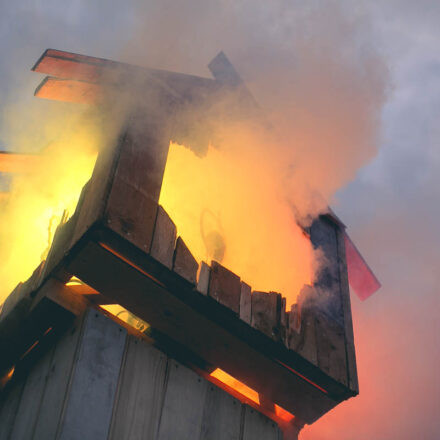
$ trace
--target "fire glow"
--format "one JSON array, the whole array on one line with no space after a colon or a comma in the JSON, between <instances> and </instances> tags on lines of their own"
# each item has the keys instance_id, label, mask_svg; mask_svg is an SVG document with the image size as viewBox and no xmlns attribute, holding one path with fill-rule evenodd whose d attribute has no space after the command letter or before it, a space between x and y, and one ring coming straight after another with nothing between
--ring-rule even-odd
<instances>
[{"instance_id":1,"label":"fire glow","mask_svg":"<svg viewBox=\"0 0 440 440\"><path fill-rule=\"evenodd\" d=\"M287 305L294 303L302 285L310 283L312 246L295 222L291 209L284 199L279 177L267 162L268 153L262 153L252 145L246 146L242 152L232 148L224 149L209 147L206 157L200 158L184 146L171 143L159 202L176 224L178 233L182 237L196 259L207 261L216 260L237 274L255 290L280 292L287 297Z\"/></svg>"}]
</instances>

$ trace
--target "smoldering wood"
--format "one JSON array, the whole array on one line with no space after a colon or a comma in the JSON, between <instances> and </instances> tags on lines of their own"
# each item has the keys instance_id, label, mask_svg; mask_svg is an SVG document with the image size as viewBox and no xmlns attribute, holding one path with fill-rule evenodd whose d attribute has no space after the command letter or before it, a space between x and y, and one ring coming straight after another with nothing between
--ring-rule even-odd
<instances>
[{"instance_id":1,"label":"smoldering wood","mask_svg":"<svg viewBox=\"0 0 440 440\"><path fill-rule=\"evenodd\" d=\"M177 228L162 206L158 206L153 238L150 255L170 269L172 269L174 252L176 242Z\"/></svg>"},{"instance_id":2,"label":"smoldering wood","mask_svg":"<svg viewBox=\"0 0 440 440\"><path fill-rule=\"evenodd\" d=\"M185 244L181 237L178 237L174 254L173 271L184 278L192 284L196 284L197 278L198 264L188 248Z\"/></svg>"},{"instance_id":3,"label":"smoldering wood","mask_svg":"<svg viewBox=\"0 0 440 440\"><path fill-rule=\"evenodd\" d=\"M209 288L209 296L238 314L240 309L241 282L238 276L215 261L212 261L211 268L211 272Z\"/></svg>"}]
</instances>

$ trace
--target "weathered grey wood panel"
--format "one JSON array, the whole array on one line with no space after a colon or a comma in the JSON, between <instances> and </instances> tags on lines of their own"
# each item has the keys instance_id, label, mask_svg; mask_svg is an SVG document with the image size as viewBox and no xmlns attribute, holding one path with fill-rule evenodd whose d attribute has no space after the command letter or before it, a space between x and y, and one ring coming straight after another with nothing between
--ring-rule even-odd
<instances>
[{"instance_id":1,"label":"weathered grey wood panel","mask_svg":"<svg viewBox=\"0 0 440 440\"><path fill-rule=\"evenodd\" d=\"M244 408L244 416L243 435L242 440L278 440L282 437L278 425L277 424L263 415L246 405Z\"/></svg>"},{"instance_id":2,"label":"weathered grey wood panel","mask_svg":"<svg viewBox=\"0 0 440 440\"><path fill-rule=\"evenodd\" d=\"M208 387L208 382L189 369L174 361L170 361L169 366L169 373L162 414L158 433L157 440L193 440L199 438L202 424L205 399L205 395Z\"/></svg>"},{"instance_id":3,"label":"weathered grey wood panel","mask_svg":"<svg viewBox=\"0 0 440 440\"><path fill-rule=\"evenodd\" d=\"M131 335L128 339L127 348L118 388L117 401L114 412L109 440L129 440L154 439L157 432L164 395L167 358L164 354L145 342Z\"/></svg>"},{"instance_id":4,"label":"weathered grey wood panel","mask_svg":"<svg viewBox=\"0 0 440 440\"><path fill-rule=\"evenodd\" d=\"M75 322L74 326L65 333L56 346L49 370L41 407L38 416L32 439L37 440L41 439L50 440L55 439L63 407L67 394L75 357L80 338L83 321L83 316Z\"/></svg>"},{"instance_id":5,"label":"weathered grey wood panel","mask_svg":"<svg viewBox=\"0 0 440 440\"><path fill-rule=\"evenodd\" d=\"M8 440L9 438L16 419L17 410L18 408L25 383L25 379L22 379L13 384L11 389L6 393L2 397L0 404L0 440Z\"/></svg>"},{"instance_id":6,"label":"weathered grey wood panel","mask_svg":"<svg viewBox=\"0 0 440 440\"><path fill-rule=\"evenodd\" d=\"M238 440L240 437L240 430L242 406L240 402L224 391L212 384L208 384L204 409L200 436L200 440Z\"/></svg>"},{"instance_id":7,"label":"weathered grey wood panel","mask_svg":"<svg viewBox=\"0 0 440 440\"><path fill-rule=\"evenodd\" d=\"M95 439L93 440L107 439L118 380L126 339L126 330L108 318L93 310L89 310L86 317L77 359L75 363L72 381L58 438L62 440Z\"/></svg>"},{"instance_id":8,"label":"weathered grey wood panel","mask_svg":"<svg viewBox=\"0 0 440 440\"><path fill-rule=\"evenodd\" d=\"M26 382L17 411L16 417L10 438L12 440L16 440L31 439L33 435L34 427L36 423L45 388L50 366L53 350L45 353L43 357L34 365L27 378Z\"/></svg>"}]
</instances>

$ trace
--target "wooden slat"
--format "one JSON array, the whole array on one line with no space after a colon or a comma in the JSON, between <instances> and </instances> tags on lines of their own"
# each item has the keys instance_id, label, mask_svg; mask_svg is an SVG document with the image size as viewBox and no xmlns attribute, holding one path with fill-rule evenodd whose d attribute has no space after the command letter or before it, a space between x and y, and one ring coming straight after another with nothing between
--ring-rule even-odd
<instances>
[{"instance_id":1,"label":"wooden slat","mask_svg":"<svg viewBox=\"0 0 440 440\"><path fill-rule=\"evenodd\" d=\"M280 432L278 426L274 422L263 415L259 413L250 407L246 405L244 408L244 420L243 435L242 440L279 440L281 437Z\"/></svg>"},{"instance_id":2,"label":"wooden slat","mask_svg":"<svg viewBox=\"0 0 440 440\"><path fill-rule=\"evenodd\" d=\"M188 248L185 244L181 237L178 237L176 244L175 255L174 257L173 270L188 281L193 284L195 284L197 280L197 276L198 264Z\"/></svg>"},{"instance_id":3,"label":"wooden slat","mask_svg":"<svg viewBox=\"0 0 440 440\"><path fill-rule=\"evenodd\" d=\"M110 319L90 309L86 318L77 360L74 367L73 377L65 407L63 420L59 433L59 440L72 440L80 438L88 438L96 440L107 440L116 390L126 339L126 331Z\"/></svg>"},{"instance_id":4,"label":"wooden slat","mask_svg":"<svg viewBox=\"0 0 440 440\"><path fill-rule=\"evenodd\" d=\"M211 265L211 274L209 288L209 295L220 303L228 307L236 313L239 314L240 304L241 284L240 279L238 276L215 261L213 261Z\"/></svg>"},{"instance_id":5,"label":"wooden slat","mask_svg":"<svg viewBox=\"0 0 440 440\"><path fill-rule=\"evenodd\" d=\"M109 440L154 439L158 428L165 388L165 378L167 359L165 355L145 342L130 335L124 360L124 364L118 387L119 388L112 423Z\"/></svg>"},{"instance_id":6,"label":"wooden slat","mask_svg":"<svg viewBox=\"0 0 440 440\"><path fill-rule=\"evenodd\" d=\"M346 348L348 372L348 380L350 389L357 393L359 392L359 388L357 372L354 338L351 307L350 296L345 248L344 233L346 232L342 229L339 229L337 234L338 250L338 260L340 275L340 281L342 305L344 316L344 325L346 344Z\"/></svg>"},{"instance_id":7,"label":"wooden slat","mask_svg":"<svg viewBox=\"0 0 440 440\"><path fill-rule=\"evenodd\" d=\"M32 439L34 428L37 422L41 404L43 399L44 391L51 364L51 360L53 353L53 348L43 356L31 370L27 378L19 406L18 407L14 425L11 435L10 440Z\"/></svg>"},{"instance_id":8,"label":"wooden slat","mask_svg":"<svg viewBox=\"0 0 440 440\"><path fill-rule=\"evenodd\" d=\"M276 340L280 340L279 321L279 309L280 311L279 302L282 300L279 294L272 292L268 293L264 292L252 292L252 314L251 325L258 330L264 333L268 336Z\"/></svg>"},{"instance_id":9,"label":"wooden slat","mask_svg":"<svg viewBox=\"0 0 440 440\"><path fill-rule=\"evenodd\" d=\"M158 206L153 238L150 254L155 259L170 269L172 268L175 245L177 232L177 228L162 206Z\"/></svg>"},{"instance_id":10,"label":"wooden slat","mask_svg":"<svg viewBox=\"0 0 440 440\"><path fill-rule=\"evenodd\" d=\"M252 315L251 313L252 309L252 304L251 287L247 284L241 281L240 307L240 318L247 323L251 325L251 321Z\"/></svg>"},{"instance_id":11,"label":"wooden slat","mask_svg":"<svg viewBox=\"0 0 440 440\"><path fill-rule=\"evenodd\" d=\"M67 102L85 104L96 104L103 95L102 88L97 84L84 81L46 77L35 90L34 95L39 98Z\"/></svg>"},{"instance_id":12,"label":"wooden slat","mask_svg":"<svg viewBox=\"0 0 440 440\"><path fill-rule=\"evenodd\" d=\"M318 367L342 384L347 385L347 371L344 329L323 314L319 314L315 317L316 341Z\"/></svg>"},{"instance_id":13,"label":"wooden slat","mask_svg":"<svg viewBox=\"0 0 440 440\"><path fill-rule=\"evenodd\" d=\"M27 173L33 170L38 163L40 159L39 155L27 154L16 153L10 152L0 151L0 172L7 173Z\"/></svg>"},{"instance_id":14,"label":"wooden slat","mask_svg":"<svg viewBox=\"0 0 440 440\"><path fill-rule=\"evenodd\" d=\"M51 362L48 374L41 405L38 415L32 438L33 440L44 439L55 439L62 412L63 406L67 395L69 383L71 379L72 369L80 338L83 321L81 316L75 323L62 337L56 346Z\"/></svg>"},{"instance_id":15,"label":"wooden slat","mask_svg":"<svg viewBox=\"0 0 440 440\"><path fill-rule=\"evenodd\" d=\"M301 323L299 328L296 328L296 322L297 316L293 309L290 315L291 322L289 326L288 341L289 348L293 350L318 367L318 355L316 343L316 333L315 314L308 310L302 310L301 315Z\"/></svg>"}]
</instances>

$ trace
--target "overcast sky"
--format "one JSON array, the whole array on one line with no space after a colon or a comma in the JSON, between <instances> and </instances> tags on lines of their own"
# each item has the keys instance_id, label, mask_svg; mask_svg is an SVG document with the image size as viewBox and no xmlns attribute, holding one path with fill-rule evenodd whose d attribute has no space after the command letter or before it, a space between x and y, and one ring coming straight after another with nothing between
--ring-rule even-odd
<instances>
[{"instance_id":1,"label":"overcast sky","mask_svg":"<svg viewBox=\"0 0 440 440\"><path fill-rule=\"evenodd\" d=\"M436 0L411 1L383 0L364 2L342 2L348 15L356 13L355 26L363 26L363 35L374 47L387 67L389 84L386 101L380 112L378 152L337 194L336 211L347 225L350 234L382 283L382 289L365 302L352 298L361 395L342 404L315 424L305 429L302 438L313 440L412 440L416 439L437 440L440 436L440 320L440 233L439 229L440 199L440 2ZM19 119L14 104L21 108L25 105L35 111L51 104L34 104L32 93L41 78L28 70L47 46L102 57L147 64L145 51L140 60L136 60L137 46L133 44L133 35L140 28L135 1L125 2L73 0L68 2L51 0L15 1L0 0L0 104L1 120L0 145L9 148L20 123L31 123L26 115ZM268 26L282 18L260 9L260 14L268 13ZM299 8L300 2L286 2L285 8ZM194 22L190 24L195 29L211 24ZM14 129L7 129L12 113ZM222 1L232 9L236 3ZM321 2L314 2L319 14ZM213 56L220 47L211 47ZM172 8L173 2L166 1L165 6ZM179 41L184 49L192 47ZM209 10L210 1L202 6ZM161 6L155 5L152 14Z\"/></svg>"}]
</instances>

